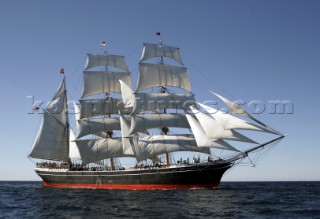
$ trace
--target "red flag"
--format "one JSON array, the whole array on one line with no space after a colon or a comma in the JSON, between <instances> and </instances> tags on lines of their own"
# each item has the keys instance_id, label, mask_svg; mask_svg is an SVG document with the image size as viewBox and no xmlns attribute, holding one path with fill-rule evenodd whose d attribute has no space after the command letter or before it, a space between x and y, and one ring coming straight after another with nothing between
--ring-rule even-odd
<instances>
[{"instance_id":1,"label":"red flag","mask_svg":"<svg viewBox=\"0 0 320 219\"><path fill-rule=\"evenodd\" d=\"M104 41L99 44L102 46L106 46L106 42Z\"/></svg>"},{"instance_id":2,"label":"red flag","mask_svg":"<svg viewBox=\"0 0 320 219\"><path fill-rule=\"evenodd\" d=\"M160 32L156 32L156 35L159 36L160 36Z\"/></svg>"},{"instance_id":3,"label":"red flag","mask_svg":"<svg viewBox=\"0 0 320 219\"><path fill-rule=\"evenodd\" d=\"M60 70L60 74L64 74L64 69L62 67Z\"/></svg>"}]
</instances>

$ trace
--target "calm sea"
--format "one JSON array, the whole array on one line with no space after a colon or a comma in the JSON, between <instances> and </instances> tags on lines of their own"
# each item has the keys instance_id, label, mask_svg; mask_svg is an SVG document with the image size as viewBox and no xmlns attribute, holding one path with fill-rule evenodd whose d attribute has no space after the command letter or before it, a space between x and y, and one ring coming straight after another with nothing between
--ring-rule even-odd
<instances>
[{"instance_id":1,"label":"calm sea","mask_svg":"<svg viewBox=\"0 0 320 219\"><path fill-rule=\"evenodd\" d=\"M218 189L169 190L155 191L135 191L115 190L42 188L39 182L0 182L0 218L320 218L320 182L223 182Z\"/></svg>"}]
</instances>

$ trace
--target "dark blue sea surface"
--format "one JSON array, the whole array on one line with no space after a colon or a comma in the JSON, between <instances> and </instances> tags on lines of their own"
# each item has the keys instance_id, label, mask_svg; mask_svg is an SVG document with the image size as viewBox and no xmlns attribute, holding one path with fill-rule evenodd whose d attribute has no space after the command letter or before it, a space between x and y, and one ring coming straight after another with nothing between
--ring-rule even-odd
<instances>
[{"instance_id":1,"label":"dark blue sea surface","mask_svg":"<svg viewBox=\"0 0 320 219\"><path fill-rule=\"evenodd\" d=\"M175 190L134 191L118 190L80 189L51 188L41 187L41 182L0 182L0 218L105 218L320 218L320 182L223 182L218 189L197 189Z\"/></svg>"}]
</instances>

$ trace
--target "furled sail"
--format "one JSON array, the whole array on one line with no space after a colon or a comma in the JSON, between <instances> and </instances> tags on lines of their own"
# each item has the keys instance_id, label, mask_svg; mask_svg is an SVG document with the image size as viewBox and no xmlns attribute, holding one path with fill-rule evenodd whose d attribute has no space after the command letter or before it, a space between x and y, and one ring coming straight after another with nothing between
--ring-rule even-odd
<instances>
[{"instance_id":1,"label":"furled sail","mask_svg":"<svg viewBox=\"0 0 320 219\"><path fill-rule=\"evenodd\" d=\"M190 108L200 123L209 139L225 139L229 140L240 141L250 143L256 143L256 142L249 138L233 130L228 130L224 128L220 123L210 116L203 113L196 109L191 106Z\"/></svg>"},{"instance_id":2,"label":"furled sail","mask_svg":"<svg viewBox=\"0 0 320 219\"><path fill-rule=\"evenodd\" d=\"M219 139L213 140L209 140L204 130L199 122L194 116L187 114L186 117L191 127L192 133L193 133L198 147L209 147L221 149L234 151L238 151L238 150L223 140Z\"/></svg>"},{"instance_id":3,"label":"furled sail","mask_svg":"<svg viewBox=\"0 0 320 219\"><path fill-rule=\"evenodd\" d=\"M123 70L128 72L128 68L126 63L125 60L124 56L115 55L105 54L101 54L95 55L91 54L87 54L87 62L85 68L85 70L99 66L112 66Z\"/></svg>"},{"instance_id":4,"label":"furled sail","mask_svg":"<svg viewBox=\"0 0 320 219\"><path fill-rule=\"evenodd\" d=\"M67 120L67 101L65 89L65 78L63 80L52 100L44 111L42 122L35 141L30 153L28 157L36 158L61 161L62 160L67 161L69 157L69 148L68 129L66 124Z\"/></svg>"},{"instance_id":5,"label":"furled sail","mask_svg":"<svg viewBox=\"0 0 320 219\"><path fill-rule=\"evenodd\" d=\"M155 44L144 43L144 46L141 59L140 58L140 62L141 62L148 59L156 57L166 57L174 59L176 61L182 65L183 65L183 63L180 56L179 49L180 48L168 46L163 45Z\"/></svg>"},{"instance_id":6,"label":"furled sail","mask_svg":"<svg viewBox=\"0 0 320 219\"><path fill-rule=\"evenodd\" d=\"M103 71L84 71L83 87L82 92L81 98L101 93L105 93L109 92L120 93L121 91L119 80L121 79L123 81L128 85L131 87L131 80L130 73L128 72L123 72Z\"/></svg>"},{"instance_id":7,"label":"furled sail","mask_svg":"<svg viewBox=\"0 0 320 219\"><path fill-rule=\"evenodd\" d=\"M184 114L173 114L167 113L169 114L137 114L132 116L131 123L130 132L128 133L133 134L139 132L140 130L144 130L154 128L169 127L173 127L190 128L189 124Z\"/></svg>"},{"instance_id":8,"label":"furled sail","mask_svg":"<svg viewBox=\"0 0 320 219\"><path fill-rule=\"evenodd\" d=\"M123 114L127 114L131 113L131 109L129 108L125 108L121 99L109 98L105 99L85 99L79 100L80 104L80 118L87 118L101 115L114 114L118 114L118 110L119 111Z\"/></svg>"},{"instance_id":9,"label":"furled sail","mask_svg":"<svg viewBox=\"0 0 320 219\"><path fill-rule=\"evenodd\" d=\"M157 155L173 152L180 151L187 151L205 153L210 154L210 148L202 147L197 147L195 139L193 137L174 135L154 135L152 136L145 136L137 138L133 138L133 146L137 161L141 161L147 159L149 159Z\"/></svg>"},{"instance_id":10,"label":"furled sail","mask_svg":"<svg viewBox=\"0 0 320 219\"><path fill-rule=\"evenodd\" d=\"M171 86L180 88L185 90L191 92L191 88L189 79L187 73L187 68L175 66L159 64L140 63L137 86L137 91L143 90L149 88L160 86Z\"/></svg>"},{"instance_id":11,"label":"furled sail","mask_svg":"<svg viewBox=\"0 0 320 219\"><path fill-rule=\"evenodd\" d=\"M240 106L232 102L226 98L216 93L212 92L210 92L222 100L228 107L231 112L235 114L240 114L249 118L257 123L261 125L267 129L272 133L280 135L284 135L282 134L276 130L260 121L255 118L244 109Z\"/></svg>"},{"instance_id":12,"label":"furled sail","mask_svg":"<svg viewBox=\"0 0 320 219\"><path fill-rule=\"evenodd\" d=\"M79 149L82 161L86 164L93 162L99 161L105 159L119 157L127 157L131 155L124 154L122 144L121 137L120 139L106 138L100 138L102 139L81 140L77 140L76 143Z\"/></svg>"},{"instance_id":13,"label":"furled sail","mask_svg":"<svg viewBox=\"0 0 320 219\"><path fill-rule=\"evenodd\" d=\"M110 118L98 118L86 119L82 119L78 121L78 132L76 138L77 139L87 135L92 134L98 133L102 131L106 132L110 130L121 130L120 126L120 122L119 117L114 117Z\"/></svg>"}]
</instances>

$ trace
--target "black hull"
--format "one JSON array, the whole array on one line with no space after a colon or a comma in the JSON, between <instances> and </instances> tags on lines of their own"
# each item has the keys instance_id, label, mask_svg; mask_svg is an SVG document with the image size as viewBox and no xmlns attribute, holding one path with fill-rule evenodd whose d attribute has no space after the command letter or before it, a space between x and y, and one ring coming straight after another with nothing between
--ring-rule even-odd
<instances>
[{"instance_id":1,"label":"black hull","mask_svg":"<svg viewBox=\"0 0 320 219\"><path fill-rule=\"evenodd\" d=\"M42 186L62 187L85 188L124 189L142 190L147 189L167 189L190 188L214 188L218 186L223 175L232 165L231 163L218 164L210 163L205 164L189 165L186 166L148 169L121 170L117 171L72 171L36 169L36 172L43 180Z\"/></svg>"}]
</instances>

